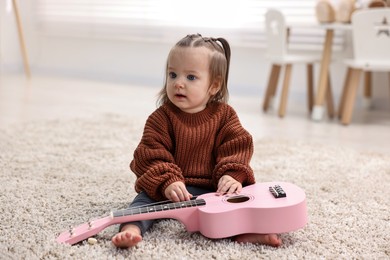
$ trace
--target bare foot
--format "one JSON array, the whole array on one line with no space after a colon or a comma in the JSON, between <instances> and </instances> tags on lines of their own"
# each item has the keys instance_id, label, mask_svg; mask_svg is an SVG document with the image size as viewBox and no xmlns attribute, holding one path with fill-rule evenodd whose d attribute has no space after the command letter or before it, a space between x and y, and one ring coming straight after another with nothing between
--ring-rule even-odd
<instances>
[{"instance_id":1,"label":"bare foot","mask_svg":"<svg viewBox=\"0 0 390 260\"><path fill-rule=\"evenodd\" d=\"M123 227L119 233L115 235L112 239L112 242L116 247L121 248L129 248L135 246L141 241L142 241L142 238L140 230L138 226L132 225L131 224Z\"/></svg>"},{"instance_id":2,"label":"bare foot","mask_svg":"<svg viewBox=\"0 0 390 260\"><path fill-rule=\"evenodd\" d=\"M254 233L250 234L245 234L239 235L234 238L235 241L241 243L247 243L260 244L267 245L275 247L279 247L282 243L282 241L280 237L276 234L257 234Z\"/></svg>"}]
</instances>

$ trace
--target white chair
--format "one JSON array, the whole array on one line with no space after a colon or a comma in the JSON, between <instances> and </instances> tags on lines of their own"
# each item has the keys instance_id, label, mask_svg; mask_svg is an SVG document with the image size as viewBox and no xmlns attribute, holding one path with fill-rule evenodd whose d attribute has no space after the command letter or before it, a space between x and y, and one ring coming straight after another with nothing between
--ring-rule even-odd
<instances>
[{"instance_id":1,"label":"white chair","mask_svg":"<svg viewBox=\"0 0 390 260\"><path fill-rule=\"evenodd\" d=\"M348 68L342 95L340 102L339 115L342 124L347 125L350 123L352 116L356 94L362 72L386 71L390 73L390 8L378 8L374 9L360 10L353 13L352 18L352 41L354 54L352 59L344 61Z\"/></svg>"},{"instance_id":2,"label":"white chair","mask_svg":"<svg viewBox=\"0 0 390 260\"><path fill-rule=\"evenodd\" d=\"M265 19L267 46L266 50L267 54L267 59L271 62L272 66L270 73L267 87L263 102L263 111L266 112L273 103L278 83L280 72L282 68L285 68L285 72L278 115L284 118L286 111L289 85L292 69L292 64L307 64L307 88L308 108L310 113L313 106L313 64L321 59L319 55L294 55L288 52L288 37L289 31L283 14L278 10L274 9L270 9L266 12ZM328 91L328 112L331 117L333 114L333 102L330 91ZM330 83L327 88L330 90Z\"/></svg>"}]
</instances>

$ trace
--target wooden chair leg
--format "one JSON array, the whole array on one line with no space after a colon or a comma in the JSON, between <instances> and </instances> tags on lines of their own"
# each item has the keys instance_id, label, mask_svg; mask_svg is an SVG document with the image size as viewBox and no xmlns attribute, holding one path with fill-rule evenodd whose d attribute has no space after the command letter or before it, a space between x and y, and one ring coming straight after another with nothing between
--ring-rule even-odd
<instances>
[{"instance_id":1,"label":"wooden chair leg","mask_svg":"<svg viewBox=\"0 0 390 260\"><path fill-rule=\"evenodd\" d=\"M280 70L281 72L282 66L280 65L278 65L279 70L276 72L278 73L276 77L275 76L275 81L273 85L272 83L271 92L271 97L274 98L276 96L277 88L279 80Z\"/></svg>"},{"instance_id":2,"label":"wooden chair leg","mask_svg":"<svg viewBox=\"0 0 390 260\"><path fill-rule=\"evenodd\" d=\"M340 99L338 113L338 118L341 119L344 110L346 94L348 86L348 83L350 79L352 69L348 67L346 75L344 81L341 98Z\"/></svg>"},{"instance_id":3,"label":"wooden chair leg","mask_svg":"<svg viewBox=\"0 0 390 260\"><path fill-rule=\"evenodd\" d=\"M28 79L29 77L30 79L31 75L30 67L29 63L27 51L24 39L24 36L22 26L21 18L20 18L18 5L16 0L14 0L12 1L13 5L13 8L17 25L17 27L19 38L19 42L22 55L25 73Z\"/></svg>"},{"instance_id":4,"label":"wooden chair leg","mask_svg":"<svg viewBox=\"0 0 390 260\"><path fill-rule=\"evenodd\" d=\"M307 101L308 109L311 114L313 106L314 102L314 98L313 75L313 64L307 64Z\"/></svg>"},{"instance_id":5,"label":"wooden chair leg","mask_svg":"<svg viewBox=\"0 0 390 260\"><path fill-rule=\"evenodd\" d=\"M268 83L267 86L266 91L263 102L263 111L265 112L268 110L270 103L271 100L275 95L276 90L280 73L281 67L280 65L273 64L272 67L269 77Z\"/></svg>"},{"instance_id":6,"label":"wooden chair leg","mask_svg":"<svg viewBox=\"0 0 390 260\"><path fill-rule=\"evenodd\" d=\"M372 106L372 72L370 71L366 71L364 74L364 106L367 108L371 108Z\"/></svg>"},{"instance_id":7,"label":"wooden chair leg","mask_svg":"<svg viewBox=\"0 0 390 260\"><path fill-rule=\"evenodd\" d=\"M291 64L287 64L285 67L285 74L284 78L283 87L281 95L280 107L279 108L279 115L280 117L284 117L286 110L287 104L287 100L289 88L289 83L291 75L292 67L292 65Z\"/></svg>"},{"instance_id":8,"label":"wooden chair leg","mask_svg":"<svg viewBox=\"0 0 390 260\"><path fill-rule=\"evenodd\" d=\"M363 70L359 69L352 69L349 81L347 85L346 96L344 107L344 110L342 115L341 122L343 125L347 125L350 123L352 115L354 105L356 97L356 94L359 82L360 76Z\"/></svg>"},{"instance_id":9,"label":"wooden chair leg","mask_svg":"<svg viewBox=\"0 0 390 260\"><path fill-rule=\"evenodd\" d=\"M326 96L327 100L327 109L329 118L333 118L334 116L334 108L333 93L331 85L331 79L329 74L328 73L327 86Z\"/></svg>"},{"instance_id":10,"label":"wooden chair leg","mask_svg":"<svg viewBox=\"0 0 390 260\"><path fill-rule=\"evenodd\" d=\"M372 97L372 87L371 83L372 79L372 72L370 71L366 71L364 75L365 75L364 93L364 96L370 98Z\"/></svg>"},{"instance_id":11,"label":"wooden chair leg","mask_svg":"<svg viewBox=\"0 0 390 260\"><path fill-rule=\"evenodd\" d=\"M389 82L389 90L390 88L390 70L387 74L388 78L387 76L387 82Z\"/></svg>"},{"instance_id":12,"label":"wooden chair leg","mask_svg":"<svg viewBox=\"0 0 390 260\"><path fill-rule=\"evenodd\" d=\"M389 82L389 95L390 93L390 70L387 74L387 82Z\"/></svg>"}]
</instances>

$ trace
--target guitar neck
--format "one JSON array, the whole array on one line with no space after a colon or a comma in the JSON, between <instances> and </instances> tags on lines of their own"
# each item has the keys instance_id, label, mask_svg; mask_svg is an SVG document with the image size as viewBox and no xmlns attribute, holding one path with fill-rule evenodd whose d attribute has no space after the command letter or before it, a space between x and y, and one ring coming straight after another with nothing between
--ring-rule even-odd
<instances>
[{"instance_id":1,"label":"guitar neck","mask_svg":"<svg viewBox=\"0 0 390 260\"><path fill-rule=\"evenodd\" d=\"M133 207L113 212L112 213L113 218L120 218L128 216L141 215L145 218L149 218L147 214L156 215L151 213L166 212L168 216L163 216L163 218L168 217L172 217L172 212L180 209L196 207L202 206L206 204L205 199L194 199L189 201L177 202L160 202L139 207ZM142 218L138 220L144 220Z\"/></svg>"},{"instance_id":2,"label":"guitar neck","mask_svg":"<svg viewBox=\"0 0 390 260\"><path fill-rule=\"evenodd\" d=\"M129 208L112 212L110 216L94 220L71 229L60 234L56 240L60 243L67 243L72 245L84 240L98 233L107 227L116 224L143 220L167 218L173 218L177 219L188 225L190 223L185 223L188 220L182 217L187 215L182 212L187 211L206 204L205 199L192 199L194 200L173 203L161 202L140 207Z\"/></svg>"}]
</instances>

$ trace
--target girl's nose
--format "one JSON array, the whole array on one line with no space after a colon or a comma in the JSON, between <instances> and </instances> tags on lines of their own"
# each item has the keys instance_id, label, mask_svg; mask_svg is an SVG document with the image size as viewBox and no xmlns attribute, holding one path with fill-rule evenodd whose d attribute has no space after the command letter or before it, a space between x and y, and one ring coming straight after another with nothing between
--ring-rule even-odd
<instances>
[{"instance_id":1,"label":"girl's nose","mask_svg":"<svg viewBox=\"0 0 390 260\"><path fill-rule=\"evenodd\" d=\"M179 88L179 89L184 87L184 85L182 81L178 79L179 80L176 80L174 84L175 88Z\"/></svg>"}]
</instances>

